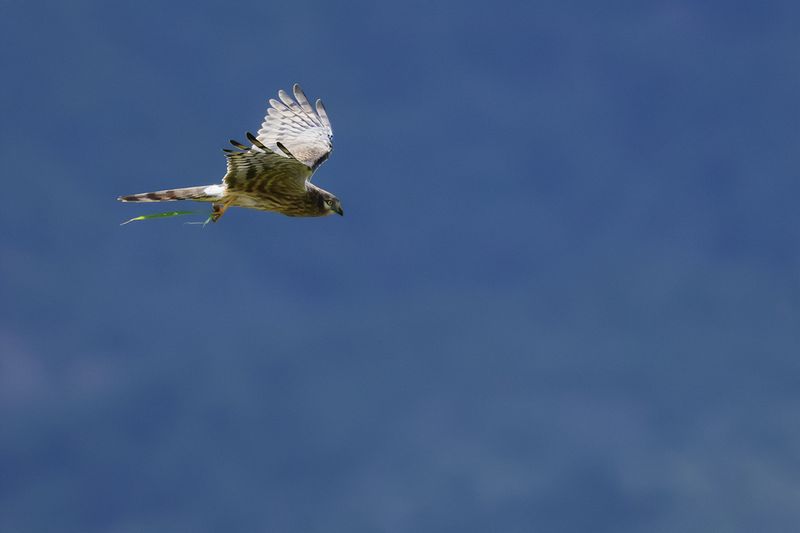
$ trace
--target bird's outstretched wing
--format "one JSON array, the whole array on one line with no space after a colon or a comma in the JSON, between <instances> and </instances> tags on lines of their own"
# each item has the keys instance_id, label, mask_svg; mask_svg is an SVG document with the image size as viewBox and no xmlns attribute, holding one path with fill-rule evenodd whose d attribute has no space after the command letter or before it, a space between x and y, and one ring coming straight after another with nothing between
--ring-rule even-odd
<instances>
[{"instance_id":1,"label":"bird's outstretched wing","mask_svg":"<svg viewBox=\"0 0 800 533\"><path fill-rule=\"evenodd\" d=\"M312 173L312 168L288 154L279 155L266 146L248 131L247 138L254 146L249 147L231 139L231 144L240 150L225 150L227 161L227 172L223 179L229 192L260 193L278 193L284 195L303 195L306 190L305 182Z\"/></svg>"},{"instance_id":2,"label":"bird's outstretched wing","mask_svg":"<svg viewBox=\"0 0 800 533\"><path fill-rule=\"evenodd\" d=\"M325 108L320 99L316 101L315 107L312 107L299 85L294 83L293 89L294 99L282 89L278 94L279 100L269 99L270 106L256 138L265 146L280 156L293 157L314 170L327 159L332 149L332 128Z\"/></svg>"}]
</instances>

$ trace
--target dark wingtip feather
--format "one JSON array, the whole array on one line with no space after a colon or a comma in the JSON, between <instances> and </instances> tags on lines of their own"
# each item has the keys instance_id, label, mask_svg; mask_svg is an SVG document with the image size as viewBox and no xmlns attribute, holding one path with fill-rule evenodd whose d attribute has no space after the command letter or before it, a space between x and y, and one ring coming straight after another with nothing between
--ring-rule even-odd
<instances>
[{"instance_id":1,"label":"dark wingtip feather","mask_svg":"<svg viewBox=\"0 0 800 533\"><path fill-rule=\"evenodd\" d=\"M279 149L290 158L292 159L296 159L296 157L279 141L277 141L276 144Z\"/></svg>"},{"instance_id":2,"label":"dark wingtip feather","mask_svg":"<svg viewBox=\"0 0 800 533\"><path fill-rule=\"evenodd\" d=\"M250 132L247 132L246 135L249 141L251 142L257 147L265 151L270 152L270 150L259 140Z\"/></svg>"}]
</instances>

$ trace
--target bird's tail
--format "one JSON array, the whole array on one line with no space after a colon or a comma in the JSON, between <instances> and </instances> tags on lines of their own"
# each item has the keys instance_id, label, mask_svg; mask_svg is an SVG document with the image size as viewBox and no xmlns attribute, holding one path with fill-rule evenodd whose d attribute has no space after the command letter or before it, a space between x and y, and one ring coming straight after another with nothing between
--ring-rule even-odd
<instances>
[{"instance_id":1,"label":"bird's tail","mask_svg":"<svg viewBox=\"0 0 800 533\"><path fill-rule=\"evenodd\" d=\"M224 191L224 186L220 185L210 185L206 186L198 186L149 192L117 197L119 201L126 202L157 202L183 200L206 201L216 201L222 198Z\"/></svg>"}]
</instances>

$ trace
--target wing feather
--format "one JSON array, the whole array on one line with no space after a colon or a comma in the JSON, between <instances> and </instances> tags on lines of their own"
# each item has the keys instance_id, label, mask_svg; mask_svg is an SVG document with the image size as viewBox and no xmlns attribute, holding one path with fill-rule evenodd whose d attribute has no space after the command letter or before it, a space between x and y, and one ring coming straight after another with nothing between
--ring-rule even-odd
<instances>
[{"instance_id":1,"label":"wing feather","mask_svg":"<svg viewBox=\"0 0 800 533\"><path fill-rule=\"evenodd\" d=\"M298 84L294 84L293 89L293 93L296 100L300 106L305 116L311 119L315 126L324 127L319 117L316 113L314 109L310 104L307 98Z\"/></svg>"},{"instance_id":2,"label":"wing feather","mask_svg":"<svg viewBox=\"0 0 800 533\"><path fill-rule=\"evenodd\" d=\"M329 131L332 137L332 127L328 116L322 100L318 99L316 102L316 110L318 115L323 123L323 127Z\"/></svg>"},{"instance_id":3,"label":"wing feather","mask_svg":"<svg viewBox=\"0 0 800 533\"><path fill-rule=\"evenodd\" d=\"M317 125L313 119L308 115L305 112L285 91L281 90L279 92L279 96L281 100L290 113L296 118L296 122L304 124L305 126L313 128Z\"/></svg>"},{"instance_id":4,"label":"wing feather","mask_svg":"<svg viewBox=\"0 0 800 533\"><path fill-rule=\"evenodd\" d=\"M305 182L312 172L309 167L296 159L287 157L274 152L265 146L256 138L248 132L248 137L256 147L245 147L240 151L226 151L227 165L227 172L223 179L229 192L251 193L259 191L263 193L269 190L280 190L283 195L300 195L305 194L306 186ZM233 140L232 145L239 147L245 146Z\"/></svg>"},{"instance_id":5,"label":"wing feather","mask_svg":"<svg viewBox=\"0 0 800 533\"><path fill-rule=\"evenodd\" d=\"M332 130L327 112L319 99L313 108L298 83L293 85L293 97L283 90L278 91L278 99L270 99L268 110L257 136L257 140L279 157L294 157L302 164L314 170L327 159L332 149Z\"/></svg>"}]
</instances>

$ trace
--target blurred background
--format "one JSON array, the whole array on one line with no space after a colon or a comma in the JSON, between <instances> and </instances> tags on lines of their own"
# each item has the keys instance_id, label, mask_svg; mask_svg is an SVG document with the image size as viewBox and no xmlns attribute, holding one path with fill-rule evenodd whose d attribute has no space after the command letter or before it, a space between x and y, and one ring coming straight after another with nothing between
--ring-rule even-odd
<instances>
[{"instance_id":1,"label":"blurred background","mask_svg":"<svg viewBox=\"0 0 800 533\"><path fill-rule=\"evenodd\" d=\"M0 2L0 154L4 200L0 218L0 532L482 532L795 531L800 519L800 212L798 206L800 8L796 2L555 2L108 2L77 0L69 2ZM335 150L314 181L342 198L345 218L299 219L235 209L213 226L186 225L186 217L118 225L132 216L186 207L208 213L205 204L122 205L119 194L218 182L226 169L221 147L259 128L269 98L296 81L327 105L334 127Z\"/></svg>"}]
</instances>

